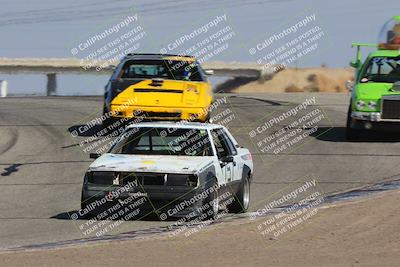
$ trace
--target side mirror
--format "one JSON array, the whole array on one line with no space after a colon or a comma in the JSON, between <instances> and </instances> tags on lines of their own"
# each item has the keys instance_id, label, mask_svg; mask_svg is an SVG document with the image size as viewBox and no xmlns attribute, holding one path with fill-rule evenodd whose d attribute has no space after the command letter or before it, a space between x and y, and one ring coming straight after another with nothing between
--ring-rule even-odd
<instances>
[{"instance_id":1,"label":"side mirror","mask_svg":"<svg viewBox=\"0 0 400 267\"><path fill-rule=\"evenodd\" d=\"M89 156L91 159L96 159L100 157L101 155L97 153L90 153Z\"/></svg>"},{"instance_id":2,"label":"side mirror","mask_svg":"<svg viewBox=\"0 0 400 267\"><path fill-rule=\"evenodd\" d=\"M394 83L392 89L392 91L399 92L400 90L400 81L398 81Z\"/></svg>"},{"instance_id":3,"label":"side mirror","mask_svg":"<svg viewBox=\"0 0 400 267\"><path fill-rule=\"evenodd\" d=\"M350 66L354 68L359 68L361 64L362 63L358 60L354 60L350 62Z\"/></svg>"},{"instance_id":4,"label":"side mirror","mask_svg":"<svg viewBox=\"0 0 400 267\"><path fill-rule=\"evenodd\" d=\"M210 76L214 75L214 70L208 69L209 70L205 70L205 74L208 76Z\"/></svg>"},{"instance_id":5,"label":"side mirror","mask_svg":"<svg viewBox=\"0 0 400 267\"><path fill-rule=\"evenodd\" d=\"M228 156L221 158L221 161L225 163L235 162L234 161L234 160L233 156Z\"/></svg>"},{"instance_id":6,"label":"side mirror","mask_svg":"<svg viewBox=\"0 0 400 267\"><path fill-rule=\"evenodd\" d=\"M110 65L107 67L111 70L114 70L118 67L114 65Z\"/></svg>"},{"instance_id":7,"label":"side mirror","mask_svg":"<svg viewBox=\"0 0 400 267\"><path fill-rule=\"evenodd\" d=\"M345 82L345 86L349 92L352 92L354 88L354 82L350 80L348 80Z\"/></svg>"}]
</instances>

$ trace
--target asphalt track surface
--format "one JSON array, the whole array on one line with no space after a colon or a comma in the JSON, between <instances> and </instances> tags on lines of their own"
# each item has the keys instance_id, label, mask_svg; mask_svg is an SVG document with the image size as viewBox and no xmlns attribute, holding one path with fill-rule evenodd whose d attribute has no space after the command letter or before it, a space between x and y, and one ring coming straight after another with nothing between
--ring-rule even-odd
<instances>
[{"instance_id":1,"label":"asphalt track surface","mask_svg":"<svg viewBox=\"0 0 400 267\"><path fill-rule=\"evenodd\" d=\"M369 185L382 181L398 179L400 172L399 158L400 140L396 135L376 134L368 135L360 142L346 142L344 134L349 97L343 94L300 94L274 94L216 95L227 101L212 112L216 114L229 109L225 114L234 114L227 125L241 145L251 149L255 166L255 174L251 189L251 210L257 210L271 201L301 186L306 180L315 179L318 186L318 191L325 195L329 195ZM102 101L101 97L12 97L0 100L0 249L83 238L84 236L77 226L85 220L73 221L68 215L79 209L82 179L87 168L92 161L79 144L89 136L72 137L70 132L101 113ZM319 110L317 114L324 114L324 118L314 124L319 127L315 131L275 154L273 149L262 151L258 144L263 139L314 110ZM248 133L273 118L282 114L315 96L315 103L297 114L284 120L251 138ZM168 225L172 223L146 219L126 221L107 234L116 234Z\"/></svg>"}]
</instances>

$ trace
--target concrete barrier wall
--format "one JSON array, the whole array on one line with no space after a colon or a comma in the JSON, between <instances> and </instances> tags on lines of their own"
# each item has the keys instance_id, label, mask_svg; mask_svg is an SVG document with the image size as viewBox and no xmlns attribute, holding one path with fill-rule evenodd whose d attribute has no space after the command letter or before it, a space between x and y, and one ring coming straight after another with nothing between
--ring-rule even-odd
<instances>
[{"instance_id":1,"label":"concrete barrier wall","mask_svg":"<svg viewBox=\"0 0 400 267\"><path fill-rule=\"evenodd\" d=\"M73 58L0 58L0 73L7 74L19 74L23 73L36 74L42 74L47 76L47 96L56 93L56 75L59 74L107 75L111 74L114 67L106 62L99 62L95 65L89 68L85 68L85 63L81 59ZM274 74L273 69L266 69L259 65L252 63L222 62L206 62L202 64L203 68L213 70L215 76L226 77L245 77L264 80L271 79ZM115 65L119 62L111 62Z\"/></svg>"}]
</instances>

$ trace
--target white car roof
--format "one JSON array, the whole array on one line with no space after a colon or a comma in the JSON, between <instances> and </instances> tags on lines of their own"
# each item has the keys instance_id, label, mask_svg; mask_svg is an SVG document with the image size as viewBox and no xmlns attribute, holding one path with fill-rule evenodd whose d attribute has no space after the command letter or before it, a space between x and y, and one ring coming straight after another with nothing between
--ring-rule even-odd
<instances>
[{"instance_id":1,"label":"white car roof","mask_svg":"<svg viewBox=\"0 0 400 267\"><path fill-rule=\"evenodd\" d=\"M207 123L193 122L169 122L165 121L167 122L147 122L133 123L127 126L127 128L143 127L162 128L181 128L186 129L184 128L193 129L203 129L210 130L218 128L223 128L223 126L216 124Z\"/></svg>"}]
</instances>

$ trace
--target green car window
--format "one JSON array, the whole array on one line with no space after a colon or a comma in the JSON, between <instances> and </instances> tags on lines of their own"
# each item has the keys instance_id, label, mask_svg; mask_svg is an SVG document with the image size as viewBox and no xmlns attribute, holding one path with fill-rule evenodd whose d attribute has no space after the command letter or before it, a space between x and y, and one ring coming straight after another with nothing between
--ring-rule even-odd
<instances>
[{"instance_id":1,"label":"green car window","mask_svg":"<svg viewBox=\"0 0 400 267\"><path fill-rule=\"evenodd\" d=\"M363 73L360 80L361 83L371 82L386 83L392 83L400 81L400 57L372 57L369 61L364 69Z\"/></svg>"}]
</instances>

